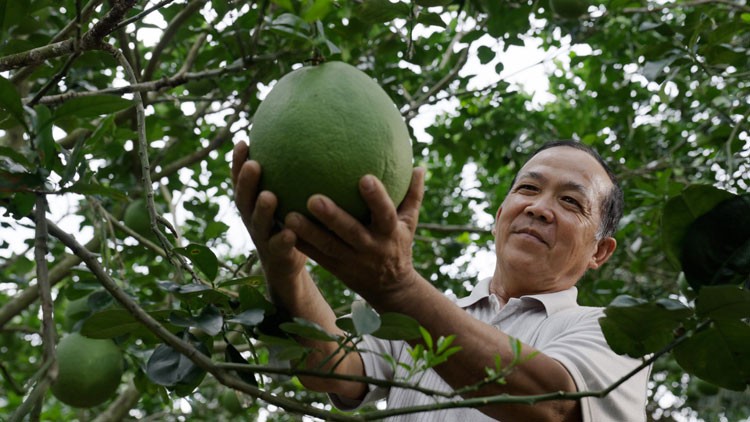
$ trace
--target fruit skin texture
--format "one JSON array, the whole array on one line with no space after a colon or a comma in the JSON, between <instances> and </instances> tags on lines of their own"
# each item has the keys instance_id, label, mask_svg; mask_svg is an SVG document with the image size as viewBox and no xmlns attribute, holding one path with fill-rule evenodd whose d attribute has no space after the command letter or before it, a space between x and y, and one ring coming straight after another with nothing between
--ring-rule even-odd
<instances>
[{"instance_id":1,"label":"fruit skin texture","mask_svg":"<svg viewBox=\"0 0 750 422\"><path fill-rule=\"evenodd\" d=\"M399 111L383 89L366 74L352 66L341 62L328 62L320 65L300 68L282 77L257 109L249 135L249 158L259 162L262 168L260 188L274 193L278 199L276 218L282 222L287 212L296 211L313 218L307 209L307 200L313 194L322 193L363 223L369 220L369 209L359 194L359 179L366 174L373 174L381 180L394 204L399 205L409 188L412 170L412 153L408 129Z\"/></svg>"},{"instance_id":2,"label":"fruit skin texture","mask_svg":"<svg viewBox=\"0 0 750 422\"><path fill-rule=\"evenodd\" d=\"M56 352L58 367L58 376L51 388L52 394L62 402L75 407L86 408L95 406L104 402L112 396L119 386L124 369L122 351L110 340L90 339L78 333L71 333L62 338L58 344Z\"/></svg>"}]
</instances>

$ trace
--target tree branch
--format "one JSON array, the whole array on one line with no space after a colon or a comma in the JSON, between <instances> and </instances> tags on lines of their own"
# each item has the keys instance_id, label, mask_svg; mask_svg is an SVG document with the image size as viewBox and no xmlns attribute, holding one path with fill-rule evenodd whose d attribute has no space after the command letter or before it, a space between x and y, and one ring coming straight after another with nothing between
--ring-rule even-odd
<instances>
[{"instance_id":1,"label":"tree branch","mask_svg":"<svg viewBox=\"0 0 750 422\"><path fill-rule=\"evenodd\" d=\"M85 263L105 289L140 323L165 343L189 359L197 366L211 374L222 384L263 400L272 405L280 407L292 412L305 414L327 420L340 421L353 421L362 419L343 415L336 414L309 406L285 397L280 397L246 383L221 368L217 367L211 359L203 354L190 344L173 334L146 312L124 291L117 284L99 262L96 256L81 245L69 234L48 220L49 233L58 239Z\"/></svg>"},{"instance_id":2,"label":"tree branch","mask_svg":"<svg viewBox=\"0 0 750 422\"><path fill-rule=\"evenodd\" d=\"M465 232L483 234L491 234L491 229L486 229L473 226L459 225L450 225L431 223L418 223L417 228L420 229L424 229L432 231L445 232L457 232L461 233Z\"/></svg>"},{"instance_id":3,"label":"tree branch","mask_svg":"<svg viewBox=\"0 0 750 422\"><path fill-rule=\"evenodd\" d=\"M159 41L152 51L152 54L148 64L142 75L142 80L150 80L155 72L160 60L162 53L168 44L173 38L181 26L195 13L199 11L201 7L205 4L207 0L191 0L170 22Z\"/></svg>"},{"instance_id":4,"label":"tree branch","mask_svg":"<svg viewBox=\"0 0 750 422\"><path fill-rule=\"evenodd\" d=\"M135 5L136 0L116 0L109 12L88 31L81 38L80 43L76 42L75 38L49 44L45 46L0 58L0 72L18 68L25 66L39 64L47 60L73 53L78 50L83 51L98 49L101 45L103 38L114 30L117 24L129 9Z\"/></svg>"}]
</instances>

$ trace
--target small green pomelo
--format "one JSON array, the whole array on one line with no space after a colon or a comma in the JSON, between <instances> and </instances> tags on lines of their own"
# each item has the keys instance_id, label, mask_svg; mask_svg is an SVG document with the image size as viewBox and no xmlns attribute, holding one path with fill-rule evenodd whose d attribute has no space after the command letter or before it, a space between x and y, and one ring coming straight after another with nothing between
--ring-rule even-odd
<instances>
[{"instance_id":1,"label":"small green pomelo","mask_svg":"<svg viewBox=\"0 0 750 422\"><path fill-rule=\"evenodd\" d=\"M130 203L126 208L123 219L125 225L137 233L147 237L151 235L152 233L150 225L150 218L145 200L141 198Z\"/></svg>"},{"instance_id":2,"label":"small green pomelo","mask_svg":"<svg viewBox=\"0 0 750 422\"><path fill-rule=\"evenodd\" d=\"M223 408L233 415L237 415L243 412L244 407L238 397L236 391L229 389L222 391L220 398L220 403Z\"/></svg>"},{"instance_id":3,"label":"small green pomelo","mask_svg":"<svg viewBox=\"0 0 750 422\"><path fill-rule=\"evenodd\" d=\"M53 395L62 402L75 407L86 408L95 406L104 402L112 396L119 386L124 369L122 351L110 340L89 339L78 333L65 335L59 343L56 350L56 355L58 366L58 376L51 388Z\"/></svg>"},{"instance_id":4,"label":"small green pomelo","mask_svg":"<svg viewBox=\"0 0 750 422\"><path fill-rule=\"evenodd\" d=\"M281 221L292 210L312 218L306 207L310 195L323 193L361 222L369 220L369 209L359 193L359 180L363 175L372 174L382 181L393 203L397 206L403 200L410 184L412 169L412 152L409 134L404 119L386 92L370 77L353 66L340 62L328 62L320 65L303 67L283 76L272 89L256 111L249 134L249 157L259 162L262 168L260 188L274 193L278 199L276 218Z\"/></svg>"}]
</instances>

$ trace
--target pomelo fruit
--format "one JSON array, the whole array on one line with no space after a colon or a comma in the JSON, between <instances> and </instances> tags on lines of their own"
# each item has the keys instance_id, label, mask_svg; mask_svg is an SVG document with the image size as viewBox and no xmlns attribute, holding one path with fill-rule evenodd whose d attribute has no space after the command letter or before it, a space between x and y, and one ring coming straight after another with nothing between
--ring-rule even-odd
<instances>
[{"instance_id":1,"label":"pomelo fruit","mask_svg":"<svg viewBox=\"0 0 750 422\"><path fill-rule=\"evenodd\" d=\"M53 395L62 402L75 407L86 408L95 406L104 402L112 396L119 386L124 369L123 362L123 354L113 341L106 339L92 339L85 337L78 333L74 333L64 336L57 346L56 353L58 367L58 376L51 388Z\"/></svg>"},{"instance_id":2,"label":"pomelo fruit","mask_svg":"<svg viewBox=\"0 0 750 422\"><path fill-rule=\"evenodd\" d=\"M123 221L125 225L137 233L147 237L152 235L150 224L150 218L145 199L141 198L130 203L126 208L124 214Z\"/></svg>"},{"instance_id":3,"label":"pomelo fruit","mask_svg":"<svg viewBox=\"0 0 750 422\"><path fill-rule=\"evenodd\" d=\"M303 67L287 74L278 81L257 109L249 135L249 158L258 161L262 168L260 188L274 193L279 200L275 218L282 222L287 213L295 211L312 218L307 209L307 201L312 194L322 193L363 223L369 221L369 209L359 193L359 180L363 175L372 174L382 181L393 203L397 206L403 199L410 184L412 169L412 152L409 134L405 122L397 108L385 91L365 73L348 64L334 61L314 66Z\"/></svg>"}]
</instances>

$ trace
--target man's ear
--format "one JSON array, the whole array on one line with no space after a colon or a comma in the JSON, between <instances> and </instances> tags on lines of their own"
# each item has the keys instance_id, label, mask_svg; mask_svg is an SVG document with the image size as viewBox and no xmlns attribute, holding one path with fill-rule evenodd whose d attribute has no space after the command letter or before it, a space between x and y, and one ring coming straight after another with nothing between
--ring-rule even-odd
<instances>
[{"instance_id":1,"label":"man's ear","mask_svg":"<svg viewBox=\"0 0 750 422\"><path fill-rule=\"evenodd\" d=\"M491 232L494 235L498 234L496 232L497 223L502 210L502 206L503 205L499 206L495 216L495 219Z\"/></svg>"},{"instance_id":2,"label":"man's ear","mask_svg":"<svg viewBox=\"0 0 750 422\"><path fill-rule=\"evenodd\" d=\"M592 256L588 268L591 269L597 269L606 262L612 255L616 249L617 245L616 240L612 237L606 237L598 241L596 250Z\"/></svg>"}]
</instances>

